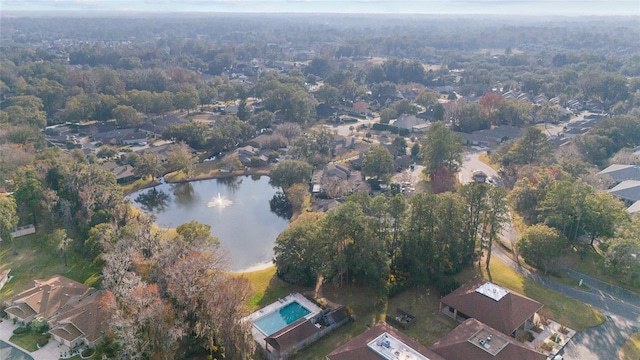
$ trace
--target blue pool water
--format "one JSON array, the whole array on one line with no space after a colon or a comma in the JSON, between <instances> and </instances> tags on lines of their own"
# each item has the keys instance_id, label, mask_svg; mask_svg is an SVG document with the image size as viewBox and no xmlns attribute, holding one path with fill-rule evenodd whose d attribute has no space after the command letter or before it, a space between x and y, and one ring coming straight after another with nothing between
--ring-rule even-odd
<instances>
[{"instance_id":1,"label":"blue pool water","mask_svg":"<svg viewBox=\"0 0 640 360\"><path fill-rule=\"evenodd\" d=\"M296 301L294 301L281 308L254 321L254 325L260 330L268 336L295 322L296 321L311 313L311 311L304 307Z\"/></svg>"},{"instance_id":2,"label":"blue pool water","mask_svg":"<svg viewBox=\"0 0 640 360\"><path fill-rule=\"evenodd\" d=\"M7 343L1 340L0 341L0 359L7 360L35 360L31 356L18 349Z\"/></svg>"}]
</instances>

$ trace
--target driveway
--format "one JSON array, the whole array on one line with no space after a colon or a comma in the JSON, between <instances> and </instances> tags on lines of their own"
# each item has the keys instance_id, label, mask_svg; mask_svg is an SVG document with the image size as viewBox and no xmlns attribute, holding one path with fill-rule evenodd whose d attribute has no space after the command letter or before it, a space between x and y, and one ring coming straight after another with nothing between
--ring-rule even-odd
<instances>
[{"instance_id":1,"label":"driveway","mask_svg":"<svg viewBox=\"0 0 640 360\"><path fill-rule=\"evenodd\" d=\"M4 319L0 324L0 340L5 342L31 356L35 360L58 360L63 352L67 352L68 347L50 339L48 344L41 348L33 352L30 352L10 342L9 339L13 334L13 330L19 326L13 324L11 320Z\"/></svg>"},{"instance_id":2,"label":"driveway","mask_svg":"<svg viewBox=\"0 0 640 360\"><path fill-rule=\"evenodd\" d=\"M480 155L486 151L473 148L469 148L463 157L463 162L459 174L458 174L460 183L465 184L469 183L473 181L472 177L474 170L480 170L484 172L487 176L496 178L499 177L497 171L488 165L478 159Z\"/></svg>"},{"instance_id":3,"label":"driveway","mask_svg":"<svg viewBox=\"0 0 640 360\"><path fill-rule=\"evenodd\" d=\"M619 316L609 314L606 321L602 325L592 328L584 330L575 335L571 341L570 341L561 352L565 360L589 360L612 359L618 358L618 353L626 341L631 335L639 330L637 323Z\"/></svg>"}]
</instances>

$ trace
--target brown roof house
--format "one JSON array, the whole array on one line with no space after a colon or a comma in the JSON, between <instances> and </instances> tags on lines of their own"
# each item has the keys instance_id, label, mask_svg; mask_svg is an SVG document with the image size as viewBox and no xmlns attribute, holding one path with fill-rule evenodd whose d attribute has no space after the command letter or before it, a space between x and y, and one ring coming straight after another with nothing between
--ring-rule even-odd
<instances>
[{"instance_id":1,"label":"brown roof house","mask_svg":"<svg viewBox=\"0 0 640 360\"><path fill-rule=\"evenodd\" d=\"M465 320L469 318L474 318L507 335L515 337L517 330L529 330L534 324L534 316L542 309L543 305L536 301L498 286L481 278L476 278L441 299L440 310L456 319Z\"/></svg>"},{"instance_id":2,"label":"brown roof house","mask_svg":"<svg viewBox=\"0 0 640 360\"><path fill-rule=\"evenodd\" d=\"M444 358L448 360L523 360L545 360L547 356L524 346L517 341L486 325L475 319L468 319L449 333L432 345L430 349Z\"/></svg>"},{"instance_id":3,"label":"brown roof house","mask_svg":"<svg viewBox=\"0 0 640 360\"><path fill-rule=\"evenodd\" d=\"M102 309L101 300L104 295L104 291L98 291L85 285L62 276L57 275L46 280L34 280L30 288L4 301L8 317L26 325L38 316L47 320L54 339L70 347L83 343L88 346L92 346L101 337L108 325L105 313Z\"/></svg>"},{"instance_id":4,"label":"brown roof house","mask_svg":"<svg viewBox=\"0 0 640 360\"><path fill-rule=\"evenodd\" d=\"M445 359L402 333L386 323L382 322L375 325L371 328L332 352L326 356L327 360L380 360L384 359L393 360L402 360L406 359L415 360L445 360Z\"/></svg>"},{"instance_id":5,"label":"brown roof house","mask_svg":"<svg viewBox=\"0 0 640 360\"><path fill-rule=\"evenodd\" d=\"M93 347L96 343L108 329L108 316L107 312L103 311L103 300L106 294L105 290L101 290L92 293L85 297L71 300L61 309L59 313L48 319L50 326L50 332L55 340L72 348L77 345L82 343L89 347Z\"/></svg>"}]
</instances>

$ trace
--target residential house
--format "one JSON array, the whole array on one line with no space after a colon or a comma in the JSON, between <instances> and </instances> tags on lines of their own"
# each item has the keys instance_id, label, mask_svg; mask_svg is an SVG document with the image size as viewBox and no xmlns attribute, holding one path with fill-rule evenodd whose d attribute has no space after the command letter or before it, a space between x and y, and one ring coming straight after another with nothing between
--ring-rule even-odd
<instances>
[{"instance_id":1,"label":"residential house","mask_svg":"<svg viewBox=\"0 0 640 360\"><path fill-rule=\"evenodd\" d=\"M28 324L36 317L41 317L48 319L54 315L71 300L79 298L84 298L96 290L85 285L58 275L46 280L34 280L30 288L6 300L5 303L7 306L6 311L10 319L16 319L19 323Z\"/></svg>"},{"instance_id":2,"label":"residential house","mask_svg":"<svg viewBox=\"0 0 640 360\"><path fill-rule=\"evenodd\" d=\"M145 132L139 131L141 132L136 132L125 135L119 139L120 144L127 145L141 145L143 146L147 144L147 136L146 132Z\"/></svg>"},{"instance_id":3,"label":"residential house","mask_svg":"<svg viewBox=\"0 0 640 360\"><path fill-rule=\"evenodd\" d=\"M168 143L170 144L166 144L158 146L152 146L144 149L140 149L135 152L142 154L148 154L152 153L157 155L159 159L163 162L167 160L172 150L179 145L172 143ZM195 150L190 147L187 148L191 154L197 154L196 150Z\"/></svg>"},{"instance_id":4,"label":"residential house","mask_svg":"<svg viewBox=\"0 0 640 360\"><path fill-rule=\"evenodd\" d=\"M127 164L121 166L114 162L107 162L100 165L102 168L111 172L116 176L117 182L120 184L129 182L135 180L136 177L133 166Z\"/></svg>"},{"instance_id":5,"label":"residential house","mask_svg":"<svg viewBox=\"0 0 640 360\"><path fill-rule=\"evenodd\" d=\"M188 121L175 115L168 115L163 117L159 117L146 122L139 129L146 132L150 135L158 137L161 137L164 131L173 125L177 125L182 124Z\"/></svg>"},{"instance_id":6,"label":"residential house","mask_svg":"<svg viewBox=\"0 0 640 360\"><path fill-rule=\"evenodd\" d=\"M380 322L327 355L326 360L379 360L383 359L394 360L410 359L415 360L445 360L445 359L391 326L383 322Z\"/></svg>"},{"instance_id":7,"label":"residential house","mask_svg":"<svg viewBox=\"0 0 640 360\"><path fill-rule=\"evenodd\" d=\"M247 141L246 142L245 144L250 146L254 148L262 149L265 148L265 144L266 144L270 141L271 137L271 133L266 133L259 135Z\"/></svg>"},{"instance_id":8,"label":"residential house","mask_svg":"<svg viewBox=\"0 0 640 360\"><path fill-rule=\"evenodd\" d=\"M396 119L396 120L391 124L396 127L411 130L415 129L413 128L420 125L426 125L429 123L424 119L420 118L414 115L402 115Z\"/></svg>"},{"instance_id":9,"label":"residential house","mask_svg":"<svg viewBox=\"0 0 640 360\"><path fill-rule=\"evenodd\" d=\"M106 290L99 290L92 293L82 298L75 298L71 300L56 314L47 320L50 326L49 333L52 335L53 339L71 348L83 344L88 347L93 347L96 343L108 329L109 325L108 320L108 314L103 309L103 302L106 294Z\"/></svg>"},{"instance_id":10,"label":"residential house","mask_svg":"<svg viewBox=\"0 0 640 360\"><path fill-rule=\"evenodd\" d=\"M627 208L627 211L631 214L633 214L640 213L640 201L637 201Z\"/></svg>"},{"instance_id":11,"label":"residential house","mask_svg":"<svg viewBox=\"0 0 640 360\"><path fill-rule=\"evenodd\" d=\"M622 199L626 202L633 203L640 200L640 180L625 180L620 183L611 189L607 190L611 195L618 197Z\"/></svg>"},{"instance_id":12,"label":"residential house","mask_svg":"<svg viewBox=\"0 0 640 360\"><path fill-rule=\"evenodd\" d=\"M627 180L640 180L640 166L636 165L613 164L596 174L598 175L605 175L609 176L617 183Z\"/></svg>"},{"instance_id":13,"label":"residential house","mask_svg":"<svg viewBox=\"0 0 640 360\"><path fill-rule=\"evenodd\" d=\"M124 145L123 139L126 137L136 138L131 134L135 134L138 130L130 128L128 129L119 129L113 130L106 132L100 132L92 135L92 140L105 144L118 145ZM146 139L146 135L142 132L136 136L143 136L144 139Z\"/></svg>"},{"instance_id":14,"label":"residential house","mask_svg":"<svg viewBox=\"0 0 640 360\"><path fill-rule=\"evenodd\" d=\"M350 320L349 312L345 306L338 306L334 309L330 307L322 309L299 293L295 293L286 296L273 303L262 308L241 320L252 322L251 333L264 357L269 360L286 360L298 351L338 328ZM291 307L301 309L302 313L289 315L294 317L285 322L280 320L273 322L273 318L281 319L282 313L286 312L285 308Z\"/></svg>"},{"instance_id":15,"label":"residential house","mask_svg":"<svg viewBox=\"0 0 640 360\"><path fill-rule=\"evenodd\" d=\"M440 310L456 319L465 320L469 318L474 318L511 337L515 337L517 331L530 329L534 324L534 318L543 307L541 303L498 286L481 278L476 278L441 299Z\"/></svg>"},{"instance_id":16,"label":"residential house","mask_svg":"<svg viewBox=\"0 0 640 360\"><path fill-rule=\"evenodd\" d=\"M323 192L332 197L339 197L354 192L368 192L368 186L364 180L361 172L352 170L343 165L330 163L322 170L315 171L312 176L312 192L316 194Z\"/></svg>"},{"instance_id":17,"label":"residential house","mask_svg":"<svg viewBox=\"0 0 640 360\"><path fill-rule=\"evenodd\" d=\"M489 146L493 144L498 144L511 139L516 139L522 136L522 128L506 125L501 125L492 129L487 129L475 131L471 134L456 132L458 134L462 137L463 141L466 145Z\"/></svg>"},{"instance_id":18,"label":"residential house","mask_svg":"<svg viewBox=\"0 0 640 360\"><path fill-rule=\"evenodd\" d=\"M514 339L483 323L472 318L465 321L430 347L430 350L448 360L467 360L471 359L478 360L546 360L547 356L532 349L526 347Z\"/></svg>"},{"instance_id":19,"label":"residential house","mask_svg":"<svg viewBox=\"0 0 640 360\"><path fill-rule=\"evenodd\" d=\"M237 155L239 159L244 166L256 166L254 158L258 160L258 165L262 166L268 163L268 156L259 153L259 149L249 145L247 145L236 149L231 153Z\"/></svg>"}]
</instances>

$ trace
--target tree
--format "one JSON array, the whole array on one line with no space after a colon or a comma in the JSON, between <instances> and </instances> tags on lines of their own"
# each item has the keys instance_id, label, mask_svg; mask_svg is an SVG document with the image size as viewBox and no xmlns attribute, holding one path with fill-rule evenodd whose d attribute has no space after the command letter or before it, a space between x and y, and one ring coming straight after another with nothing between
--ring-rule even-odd
<instances>
[{"instance_id":1,"label":"tree","mask_svg":"<svg viewBox=\"0 0 640 360\"><path fill-rule=\"evenodd\" d=\"M209 225L200 223L196 221L193 221L181 224L176 229L176 233L180 235L185 242L187 246L202 249L214 249L220 247L219 239L211 235L211 226Z\"/></svg>"},{"instance_id":2,"label":"tree","mask_svg":"<svg viewBox=\"0 0 640 360\"><path fill-rule=\"evenodd\" d=\"M632 221L624 224L618 227L615 237L611 240L604 255L605 267L609 272L616 276L620 277L624 281L630 284L636 284L640 283L640 261L638 261L637 256L640 252L640 221L636 218Z\"/></svg>"},{"instance_id":3,"label":"tree","mask_svg":"<svg viewBox=\"0 0 640 360\"><path fill-rule=\"evenodd\" d=\"M118 127L123 128L129 128L138 127L144 124L144 122L138 116L136 111L133 107L124 105L118 105L113 111L112 113L116 120Z\"/></svg>"},{"instance_id":4,"label":"tree","mask_svg":"<svg viewBox=\"0 0 640 360\"><path fill-rule=\"evenodd\" d=\"M593 248L595 239L601 237L610 238L615 235L616 227L627 222L630 218L623 202L607 193L601 192L595 192L593 193L588 193L585 200L585 217L583 224L586 232L590 233L590 243Z\"/></svg>"},{"instance_id":5,"label":"tree","mask_svg":"<svg viewBox=\"0 0 640 360\"><path fill-rule=\"evenodd\" d=\"M489 270L493 242L497 237L502 229L503 225L508 219L508 211L506 199L506 192L504 188L496 186L494 186L489 189L486 202L487 208L484 214L483 224L485 236L484 237L487 241L487 246L486 269Z\"/></svg>"},{"instance_id":6,"label":"tree","mask_svg":"<svg viewBox=\"0 0 640 360\"><path fill-rule=\"evenodd\" d=\"M199 94L195 88L186 89L178 92L173 96L173 103L178 109L187 110L188 115L192 109L196 109L198 104L199 98Z\"/></svg>"},{"instance_id":7,"label":"tree","mask_svg":"<svg viewBox=\"0 0 640 360\"><path fill-rule=\"evenodd\" d=\"M393 157L389 152L387 148L381 145L373 145L363 160L362 170L366 176L375 176L377 180L381 180L385 182L393 170Z\"/></svg>"},{"instance_id":8,"label":"tree","mask_svg":"<svg viewBox=\"0 0 640 360\"><path fill-rule=\"evenodd\" d=\"M319 269L322 259L319 255L317 247L317 241L319 234L319 224L318 222L322 215L314 213L305 213L291 223L289 227L282 232L276 239L276 244L274 248L274 262L276 266L278 277L287 282L297 284L304 286L311 286L315 284L319 273Z\"/></svg>"},{"instance_id":9,"label":"tree","mask_svg":"<svg viewBox=\"0 0 640 360\"><path fill-rule=\"evenodd\" d=\"M11 234L19 223L19 219L16 212L16 204L15 200L11 197L5 196L0 196L0 237L1 241L10 241L12 245L12 250L14 255L18 254L17 253L13 240L13 236Z\"/></svg>"},{"instance_id":10,"label":"tree","mask_svg":"<svg viewBox=\"0 0 640 360\"><path fill-rule=\"evenodd\" d=\"M245 121L249 120L251 116L251 112L247 105L247 101L243 98L238 105L237 116L240 120Z\"/></svg>"},{"instance_id":11,"label":"tree","mask_svg":"<svg viewBox=\"0 0 640 360\"><path fill-rule=\"evenodd\" d=\"M426 108L430 107L428 106L433 106L438 103L439 95L438 93L433 91L427 90L425 90L418 95L415 100L416 103Z\"/></svg>"},{"instance_id":12,"label":"tree","mask_svg":"<svg viewBox=\"0 0 640 360\"><path fill-rule=\"evenodd\" d=\"M304 183L310 179L313 168L306 162L298 160L285 160L278 163L270 172L270 178L269 183L273 186L277 186L286 189L297 183Z\"/></svg>"},{"instance_id":13,"label":"tree","mask_svg":"<svg viewBox=\"0 0 640 360\"><path fill-rule=\"evenodd\" d=\"M396 155L402 156L406 155L406 151L407 145L406 139L402 136L396 136L393 141L392 143L396 150Z\"/></svg>"},{"instance_id":14,"label":"tree","mask_svg":"<svg viewBox=\"0 0 640 360\"><path fill-rule=\"evenodd\" d=\"M460 166L462 162L462 154L463 148L460 136L454 133L442 122L436 122L430 127L420 141L421 145L420 156L423 160L425 167L425 174L430 176L442 168L446 168L454 173L458 172Z\"/></svg>"},{"instance_id":15,"label":"tree","mask_svg":"<svg viewBox=\"0 0 640 360\"><path fill-rule=\"evenodd\" d=\"M196 162L196 158L192 154L188 146L184 143L180 143L175 145L169 153L167 160L167 168L173 171L182 171L185 173L186 179L190 178L193 168Z\"/></svg>"},{"instance_id":16,"label":"tree","mask_svg":"<svg viewBox=\"0 0 640 360\"><path fill-rule=\"evenodd\" d=\"M526 229L517 241L516 245L520 254L526 262L541 269L546 273L553 268L555 262L559 259L567 245L567 239L554 229L542 224L536 224Z\"/></svg>"},{"instance_id":17,"label":"tree","mask_svg":"<svg viewBox=\"0 0 640 360\"><path fill-rule=\"evenodd\" d=\"M65 268L68 266L67 259L67 254L69 245L71 241L67 236L66 230L62 229L56 229L51 235L51 241L54 245L60 252L62 256L64 263Z\"/></svg>"},{"instance_id":18,"label":"tree","mask_svg":"<svg viewBox=\"0 0 640 360\"><path fill-rule=\"evenodd\" d=\"M150 175L153 180L161 175L164 170L163 166L160 161L159 157L153 153L145 153L140 157L140 161L138 165L134 170L134 172L137 176L144 177Z\"/></svg>"},{"instance_id":19,"label":"tree","mask_svg":"<svg viewBox=\"0 0 640 360\"><path fill-rule=\"evenodd\" d=\"M44 187L35 168L30 166L28 167L22 167L17 169L14 175L14 181L16 188L14 195L15 200L18 205L18 211L24 212L24 215L31 215L33 224L37 226L39 218L41 214L42 207L41 201L44 191Z\"/></svg>"},{"instance_id":20,"label":"tree","mask_svg":"<svg viewBox=\"0 0 640 360\"><path fill-rule=\"evenodd\" d=\"M339 90L333 86L325 84L318 89L314 94L316 98L319 102L327 104L331 106L337 105L340 99L339 96Z\"/></svg>"},{"instance_id":21,"label":"tree","mask_svg":"<svg viewBox=\"0 0 640 360\"><path fill-rule=\"evenodd\" d=\"M546 136L540 129L533 127L528 127L525 131L522 137L516 140L512 147L508 151L505 157L507 158L509 163L522 165L536 163L544 163L550 160L553 148L551 143L548 142Z\"/></svg>"}]
</instances>

